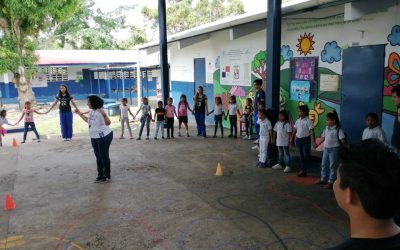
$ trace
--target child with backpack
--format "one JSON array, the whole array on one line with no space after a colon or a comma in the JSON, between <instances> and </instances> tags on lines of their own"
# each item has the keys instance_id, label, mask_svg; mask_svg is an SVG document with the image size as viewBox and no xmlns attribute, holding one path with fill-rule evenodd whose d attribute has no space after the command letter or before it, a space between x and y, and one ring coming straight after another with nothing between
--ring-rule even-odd
<instances>
[{"instance_id":1,"label":"child with backpack","mask_svg":"<svg viewBox=\"0 0 400 250\"><path fill-rule=\"evenodd\" d=\"M324 189L333 189L333 184L336 179L337 168L339 163L338 158L339 149L341 144L345 144L345 134L341 128L338 116L336 112L331 112L326 115L326 119L327 125L323 132L320 144L324 143L324 148L321 166L321 179L315 184L322 185Z\"/></svg>"}]
</instances>

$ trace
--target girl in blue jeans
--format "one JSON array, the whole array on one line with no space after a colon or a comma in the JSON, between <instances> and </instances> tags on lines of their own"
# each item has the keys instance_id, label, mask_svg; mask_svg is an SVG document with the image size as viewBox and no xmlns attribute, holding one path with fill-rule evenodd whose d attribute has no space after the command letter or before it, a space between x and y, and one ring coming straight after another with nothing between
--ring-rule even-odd
<instances>
[{"instance_id":1,"label":"girl in blue jeans","mask_svg":"<svg viewBox=\"0 0 400 250\"><path fill-rule=\"evenodd\" d=\"M324 131L322 135L322 139L320 144L324 143L324 149L321 167L321 179L315 184L322 185L326 189L333 189L333 184L336 179L336 175L338 164L338 154L340 145L345 143L345 135L343 131L340 127L340 124L338 116L336 112L331 112L326 115L327 126Z\"/></svg>"},{"instance_id":2,"label":"girl in blue jeans","mask_svg":"<svg viewBox=\"0 0 400 250\"><path fill-rule=\"evenodd\" d=\"M292 137L292 144L294 141L299 151L300 157L300 170L297 177L303 177L307 176L307 168L308 162L310 158L311 148L311 141L314 141L314 126L312 122L309 118L309 109L307 105L302 105L298 107L298 113L299 117L296 121Z\"/></svg>"},{"instance_id":3,"label":"girl in blue jeans","mask_svg":"<svg viewBox=\"0 0 400 250\"><path fill-rule=\"evenodd\" d=\"M204 93L204 90L202 86L198 86L197 92L194 98L194 105L193 109L192 109L195 116L197 126L198 134L196 135L206 137L206 133L205 118L207 113L208 115L208 110L207 97Z\"/></svg>"}]
</instances>

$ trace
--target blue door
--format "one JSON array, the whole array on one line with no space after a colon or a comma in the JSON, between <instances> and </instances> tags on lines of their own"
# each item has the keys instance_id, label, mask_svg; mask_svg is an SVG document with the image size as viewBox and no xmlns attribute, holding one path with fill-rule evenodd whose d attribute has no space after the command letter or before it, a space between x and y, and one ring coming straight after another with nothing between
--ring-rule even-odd
<instances>
[{"instance_id":1,"label":"blue door","mask_svg":"<svg viewBox=\"0 0 400 250\"><path fill-rule=\"evenodd\" d=\"M194 61L194 90L193 94L195 94L197 90L198 87L201 86L206 90L206 65L205 58L195 58Z\"/></svg>"},{"instance_id":2,"label":"blue door","mask_svg":"<svg viewBox=\"0 0 400 250\"><path fill-rule=\"evenodd\" d=\"M349 143L361 140L363 129L366 127L365 122L365 115L369 112L377 113L381 118L382 110L384 73L385 45L370 45L372 46L351 47L343 51L343 73L342 94L341 117L342 127L347 134Z\"/></svg>"}]
</instances>

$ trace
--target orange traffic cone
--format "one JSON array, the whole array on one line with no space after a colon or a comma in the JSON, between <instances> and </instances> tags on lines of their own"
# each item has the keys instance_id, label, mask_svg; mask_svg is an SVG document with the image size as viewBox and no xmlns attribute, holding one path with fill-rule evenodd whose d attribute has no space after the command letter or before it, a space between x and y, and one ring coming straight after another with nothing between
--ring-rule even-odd
<instances>
[{"instance_id":1,"label":"orange traffic cone","mask_svg":"<svg viewBox=\"0 0 400 250\"><path fill-rule=\"evenodd\" d=\"M7 192L6 197L4 210L6 211L10 211L16 208L16 207L12 198L9 192L8 194Z\"/></svg>"},{"instance_id":2,"label":"orange traffic cone","mask_svg":"<svg viewBox=\"0 0 400 250\"><path fill-rule=\"evenodd\" d=\"M223 176L223 171L222 167L220 163L218 163L216 172L216 176Z\"/></svg>"},{"instance_id":3,"label":"orange traffic cone","mask_svg":"<svg viewBox=\"0 0 400 250\"><path fill-rule=\"evenodd\" d=\"M15 138L13 138L13 142L12 145L13 147L17 147L17 143Z\"/></svg>"}]
</instances>

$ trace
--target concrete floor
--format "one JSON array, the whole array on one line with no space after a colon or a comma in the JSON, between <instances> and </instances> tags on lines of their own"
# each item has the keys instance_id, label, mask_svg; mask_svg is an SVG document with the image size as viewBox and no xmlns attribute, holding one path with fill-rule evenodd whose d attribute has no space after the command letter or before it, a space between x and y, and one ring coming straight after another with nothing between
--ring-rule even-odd
<instances>
[{"instance_id":1,"label":"concrete floor","mask_svg":"<svg viewBox=\"0 0 400 250\"><path fill-rule=\"evenodd\" d=\"M348 234L346 217L336 205L333 193L311 184L316 178L299 179L293 174L287 174L269 169L254 168L257 152L250 149L252 143L246 140L218 139L194 137L163 141L118 140L119 131L115 131L111 150L113 182L106 184L93 184L96 174L95 160L87 135L76 136L72 142L61 142L59 138L46 139L39 143L31 141L16 148L10 147L12 138L21 134L8 134L4 142L5 147L0 148L0 200L4 200L7 191L13 195L17 209L8 212L0 211L0 249L322 249L340 243ZM216 177L215 172L218 161L224 168L224 177Z\"/></svg>"}]
</instances>

